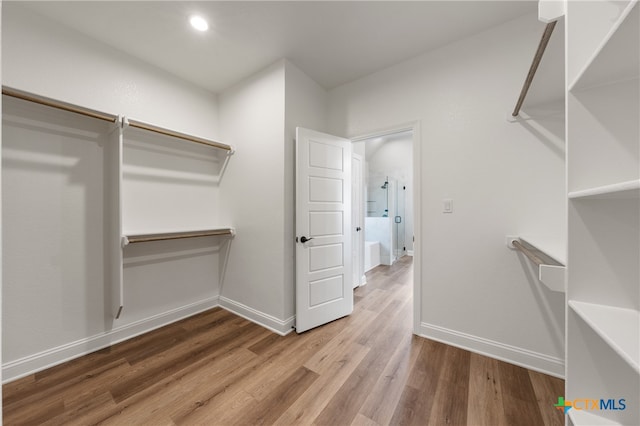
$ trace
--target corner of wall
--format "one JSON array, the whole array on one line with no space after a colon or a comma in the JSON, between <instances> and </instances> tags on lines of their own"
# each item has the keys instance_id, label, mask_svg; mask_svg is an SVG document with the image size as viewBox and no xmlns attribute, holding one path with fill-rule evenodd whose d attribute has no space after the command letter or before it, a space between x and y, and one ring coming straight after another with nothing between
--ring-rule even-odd
<instances>
[{"instance_id":1,"label":"corner of wall","mask_svg":"<svg viewBox=\"0 0 640 426\"><path fill-rule=\"evenodd\" d=\"M285 105L285 60L279 60L218 94L219 116L222 138L236 147L236 152L220 186L220 196L223 220L236 228L237 232L226 260L225 273L221 286L221 304L230 310L277 331L286 320L283 298L285 277L285 250L282 236L285 225L282 219L285 214L285 193L283 187L285 171L284 139Z\"/></svg>"}]
</instances>

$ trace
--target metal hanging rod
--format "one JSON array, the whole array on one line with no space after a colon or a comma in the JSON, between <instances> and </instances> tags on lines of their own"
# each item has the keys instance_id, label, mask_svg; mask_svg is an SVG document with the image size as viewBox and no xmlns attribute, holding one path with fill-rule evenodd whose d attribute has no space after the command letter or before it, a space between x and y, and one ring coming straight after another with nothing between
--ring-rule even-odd
<instances>
[{"instance_id":1,"label":"metal hanging rod","mask_svg":"<svg viewBox=\"0 0 640 426\"><path fill-rule=\"evenodd\" d=\"M216 229L197 231L181 232L167 233L147 234L124 236L122 244L124 246L134 243L148 242L169 240L215 236L222 236L224 235L235 236L235 230L232 228L219 228L221 229Z\"/></svg>"},{"instance_id":2,"label":"metal hanging rod","mask_svg":"<svg viewBox=\"0 0 640 426\"><path fill-rule=\"evenodd\" d=\"M86 116L114 123L118 120L116 115L109 114L86 108L37 95L32 94L5 86L2 86L2 94L8 96L43 105L67 111Z\"/></svg>"},{"instance_id":3,"label":"metal hanging rod","mask_svg":"<svg viewBox=\"0 0 640 426\"><path fill-rule=\"evenodd\" d=\"M561 266L561 264L540 250L532 246L530 248L524 245L518 240L513 240L512 243L513 247L520 251L528 257L536 266L547 265Z\"/></svg>"},{"instance_id":4,"label":"metal hanging rod","mask_svg":"<svg viewBox=\"0 0 640 426\"><path fill-rule=\"evenodd\" d=\"M534 263L538 266L545 264L545 261L543 260L539 257L532 251L527 248L518 241L513 241L512 243L515 248L519 250L523 253Z\"/></svg>"},{"instance_id":5,"label":"metal hanging rod","mask_svg":"<svg viewBox=\"0 0 640 426\"><path fill-rule=\"evenodd\" d=\"M513 118L514 117L518 116L521 108L542 58L556 24L557 20L552 22L547 24L539 44L523 86L516 105L512 113Z\"/></svg>"},{"instance_id":6,"label":"metal hanging rod","mask_svg":"<svg viewBox=\"0 0 640 426\"><path fill-rule=\"evenodd\" d=\"M197 137L166 129L138 121L134 120L128 119L128 125L132 127L154 132L188 141L205 145L226 150L233 154L233 149L230 145Z\"/></svg>"},{"instance_id":7,"label":"metal hanging rod","mask_svg":"<svg viewBox=\"0 0 640 426\"><path fill-rule=\"evenodd\" d=\"M67 103L38 95L11 88L6 86L2 86L2 94L8 96L43 105L94 118L114 123L118 120L118 116ZM188 141L197 143L221 149L227 150L230 155L235 150L229 145L166 129L149 124L134 120L127 120L129 126L154 132Z\"/></svg>"}]
</instances>

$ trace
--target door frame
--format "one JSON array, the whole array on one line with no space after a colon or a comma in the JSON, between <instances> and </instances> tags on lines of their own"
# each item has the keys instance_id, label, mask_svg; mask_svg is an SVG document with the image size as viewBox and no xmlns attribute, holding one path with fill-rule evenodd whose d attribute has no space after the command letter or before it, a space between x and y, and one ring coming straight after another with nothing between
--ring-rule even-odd
<instances>
[{"instance_id":1,"label":"door frame","mask_svg":"<svg viewBox=\"0 0 640 426\"><path fill-rule=\"evenodd\" d=\"M421 229L422 210L421 183L421 125L420 121L411 121L363 133L359 133L354 136L347 137L353 142L358 142L364 140L404 131L412 131L412 161L413 171L412 175L413 183L413 225L414 239L413 246L414 252L413 271L413 333L419 336L420 332L422 305L421 269L422 264Z\"/></svg>"},{"instance_id":2,"label":"door frame","mask_svg":"<svg viewBox=\"0 0 640 426\"><path fill-rule=\"evenodd\" d=\"M360 224L361 230L354 233L355 237L352 244L352 250L354 250L357 245L358 249L358 258L357 265L352 265L352 271L357 271L357 285L355 282L353 289L366 284L366 277L364 274L364 222L365 218L364 205L364 167L365 161L364 157L352 151L352 199L357 192L360 203L360 209L356 223L352 223L352 231L355 229L356 225ZM353 167L353 160L357 159L360 163L360 169L359 184L357 187L353 187L353 179L355 176L355 170ZM352 210L356 204L352 202Z\"/></svg>"}]
</instances>

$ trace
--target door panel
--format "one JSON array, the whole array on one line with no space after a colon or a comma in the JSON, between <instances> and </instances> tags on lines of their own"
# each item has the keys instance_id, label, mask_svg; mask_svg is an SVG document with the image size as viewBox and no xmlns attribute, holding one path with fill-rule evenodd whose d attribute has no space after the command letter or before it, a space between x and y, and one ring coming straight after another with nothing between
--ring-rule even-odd
<instances>
[{"instance_id":1,"label":"door panel","mask_svg":"<svg viewBox=\"0 0 640 426\"><path fill-rule=\"evenodd\" d=\"M299 333L350 314L353 309L353 298L351 276L351 144L349 140L297 127L296 148L296 236L296 331Z\"/></svg>"},{"instance_id":2,"label":"door panel","mask_svg":"<svg viewBox=\"0 0 640 426\"><path fill-rule=\"evenodd\" d=\"M331 236L339 235L344 227L343 212L309 212L309 219L310 233L312 237Z\"/></svg>"},{"instance_id":3,"label":"door panel","mask_svg":"<svg viewBox=\"0 0 640 426\"><path fill-rule=\"evenodd\" d=\"M324 178L314 177L309 177L309 201L316 202L324 202L343 203L343 179Z\"/></svg>"}]
</instances>

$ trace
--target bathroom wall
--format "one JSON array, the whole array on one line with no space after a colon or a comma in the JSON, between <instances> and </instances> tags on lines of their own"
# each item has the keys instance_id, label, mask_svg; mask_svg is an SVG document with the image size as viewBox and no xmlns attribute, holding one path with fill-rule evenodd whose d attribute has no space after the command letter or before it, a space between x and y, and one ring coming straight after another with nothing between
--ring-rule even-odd
<instances>
[{"instance_id":1,"label":"bathroom wall","mask_svg":"<svg viewBox=\"0 0 640 426\"><path fill-rule=\"evenodd\" d=\"M366 241L376 242L380 242L380 260L381 264L390 265L392 260L391 255L392 246L391 225L391 218L387 217L365 217L365 235Z\"/></svg>"}]
</instances>

